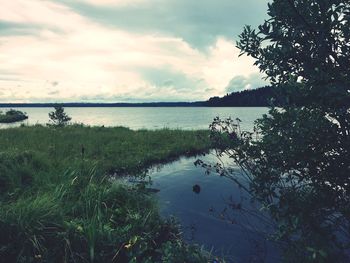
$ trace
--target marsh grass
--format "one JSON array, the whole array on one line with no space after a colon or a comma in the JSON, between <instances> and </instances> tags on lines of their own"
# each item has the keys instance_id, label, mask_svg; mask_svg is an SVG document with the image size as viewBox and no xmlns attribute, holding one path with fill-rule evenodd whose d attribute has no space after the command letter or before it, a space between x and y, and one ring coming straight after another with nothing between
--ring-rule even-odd
<instances>
[{"instance_id":1,"label":"marsh grass","mask_svg":"<svg viewBox=\"0 0 350 263\"><path fill-rule=\"evenodd\" d=\"M201 152L209 148L208 131L194 131L172 130L166 129L153 131L145 130L133 131L129 129L121 127L114 128L92 127L86 127L75 125L61 129L49 128L41 126L25 126L17 128L4 129L0 131L0 148L2 152L19 152L30 151L34 152L49 163L64 168L78 161L80 163L81 159L92 161L97 161L107 170L119 173L125 172L130 173L138 172L144 167L186 154L193 154ZM82 147L85 150L82 157Z\"/></svg>"},{"instance_id":2,"label":"marsh grass","mask_svg":"<svg viewBox=\"0 0 350 263\"><path fill-rule=\"evenodd\" d=\"M36 126L0 130L0 257L3 262L206 262L207 258L199 248L187 245L182 241L179 228L175 221L161 219L154 198L140 186L126 186L110 179L110 175L136 174L153 164L172 159L184 154L192 154L206 151L209 147L206 131L182 131L178 130L134 131L124 128L104 128L73 126L58 129Z\"/></svg>"}]
</instances>

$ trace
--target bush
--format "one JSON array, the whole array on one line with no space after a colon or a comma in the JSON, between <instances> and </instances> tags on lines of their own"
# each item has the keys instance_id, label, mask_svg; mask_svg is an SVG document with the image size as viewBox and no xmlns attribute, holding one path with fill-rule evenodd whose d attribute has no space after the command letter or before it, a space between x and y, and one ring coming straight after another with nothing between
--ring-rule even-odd
<instances>
[{"instance_id":1,"label":"bush","mask_svg":"<svg viewBox=\"0 0 350 263\"><path fill-rule=\"evenodd\" d=\"M281 92L274 97L282 96L283 108L277 108L272 104L269 113L257 121L256 133L241 132L238 122L216 120L213 124L213 138L219 146L219 156L224 152L242 167L250 186L245 189L260 201L278 225L275 238L285 244L285 260L289 262L349 262L350 258L349 246L350 206L350 100L349 85L350 31L349 2L344 0L329 1L325 0L274 0L269 3L268 19L255 30L246 25L237 45L243 53L254 58L259 69L266 74L273 87ZM218 172L223 175L232 174L231 178L236 179L229 169L218 165ZM222 138L230 138L230 147L223 146Z\"/></svg>"}]
</instances>

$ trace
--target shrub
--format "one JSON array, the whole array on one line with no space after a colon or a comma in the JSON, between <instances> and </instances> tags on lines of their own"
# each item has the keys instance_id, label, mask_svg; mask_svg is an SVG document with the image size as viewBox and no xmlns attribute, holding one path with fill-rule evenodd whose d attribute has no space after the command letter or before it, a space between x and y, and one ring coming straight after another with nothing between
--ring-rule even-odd
<instances>
[{"instance_id":1,"label":"shrub","mask_svg":"<svg viewBox=\"0 0 350 263\"><path fill-rule=\"evenodd\" d=\"M67 125L71 119L64 111L64 108L61 106L56 106L54 111L49 113L50 122L52 122L48 124L54 126L58 127L62 127Z\"/></svg>"}]
</instances>

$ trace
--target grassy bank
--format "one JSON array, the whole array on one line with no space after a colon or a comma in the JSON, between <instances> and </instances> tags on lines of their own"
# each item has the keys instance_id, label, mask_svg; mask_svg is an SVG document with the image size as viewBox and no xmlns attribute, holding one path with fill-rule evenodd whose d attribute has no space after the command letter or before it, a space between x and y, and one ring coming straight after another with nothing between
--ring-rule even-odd
<instances>
[{"instance_id":1,"label":"grassy bank","mask_svg":"<svg viewBox=\"0 0 350 263\"><path fill-rule=\"evenodd\" d=\"M16 110L10 110L5 113L4 113L0 111L0 123L12 123L22 121L28 118L28 116L24 113L20 111Z\"/></svg>"},{"instance_id":2,"label":"grassy bank","mask_svg":"<svg viewBox=\"0 0 350 263\"><path fill-rule=\"evenodd\" d=\"M182 131L178 130L134 131L124 128L107 128L72 126L59 129L36 126L0 130L0 230L2 234L0 238L0 258L6 262L205 262L205 259L197 248L188 246L182 242L177 228L173 222L165 221L159 217L157 206L152 197L140 186L131 187L109 180L111 174L118 175L139 173L151 165L173 159L181 155L199 153L210 148L207 131Z\"/></svg>"}]
</instances>

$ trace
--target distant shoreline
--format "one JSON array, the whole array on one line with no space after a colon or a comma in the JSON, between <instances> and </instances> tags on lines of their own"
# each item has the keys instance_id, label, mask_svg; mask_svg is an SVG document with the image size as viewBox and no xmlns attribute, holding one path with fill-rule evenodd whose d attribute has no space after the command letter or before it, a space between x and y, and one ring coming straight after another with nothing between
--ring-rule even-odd
<instances>
[{"instance_id":1,"label":"distant shoreline","mask_svg":"<svg viewBox=\"0 0 350 263\"><path fill-rule=\"evenodd\" d=\"M204 105L200 102L186 103L188 102L162 102L156 103L158 102L152 103L82 103L76 102L78 103L0 103L0 108L5 108L14 107L18 108L25 107L54 107L59 105L65 107L80 107L78 108L87 107L203 107Z\"/></svg>"},{"instance_id":2,"label":"distant shoreline","mask_svg":"<svg viewBox=\"0 0 350 263\"><path fill-rule=\"evenodd\" d=\"M155 107L153 108L160 107L203 107L207 108L216 107L266 107L268 106L254 105L244 105L230 106L222 105L224 106L212 105L214 106L209 105L205 105L205 102L197 102L189 103L183 102L185 103L1 103L0 108L51 108L59 105L63 107L70 108L93 108L124 107L136 108L145 107Z\"/></svg>"},{"instance_id":3,"label":"distant shoreline","mask_svg":"<svg viewBox=\"0 0 350 263\"><path fill-rule=\"evenodd\" d=\"M161 102L139 102L135 103L127 102L112 102L107 103L99 102L48 102L26 103L0 103L0 108L50 108L54 107L58 105L69 108L105 108L118 107L122 108L133 107L269 107L271 98L273 97L274 91L272 87L266 86L258 89L246 90L225 95L224 97L212 97L205 101L182 102L184 101L176 102L169 101Z\"/></svg>"},{"instance_id":4,"label":"distant shoreline","mask_svg":"<svg viewBox=\"0 0 350 263\"><path fill-rule=\"evenodd\" d=\"M272 87L268 86L251 90L246 90L225 95L224 97L212 97L205 101L185 102L148 102L130 103L126 102L106 103L82 102L51 102L47 103L43 102L35 103L0 103L0 108L6 108L41 107L54 107L58 105L65 107L80 107L78 108L87 107L269 107L273 92Z\"/></svg>"}]
</instances>

